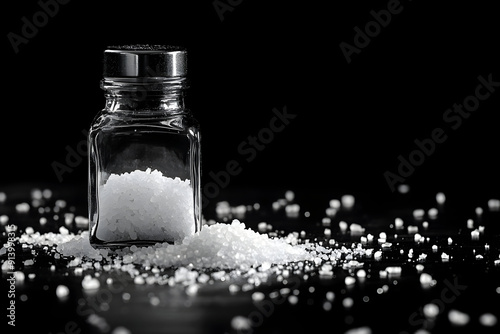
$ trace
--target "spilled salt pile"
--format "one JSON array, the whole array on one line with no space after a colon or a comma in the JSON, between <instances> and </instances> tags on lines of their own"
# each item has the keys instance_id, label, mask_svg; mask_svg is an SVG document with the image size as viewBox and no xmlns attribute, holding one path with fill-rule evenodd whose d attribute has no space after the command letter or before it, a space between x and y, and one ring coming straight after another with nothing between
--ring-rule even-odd
<instances>
[{"instance_id":1,"label":"spilled salt pile","mask_svg":"<svg viewBox=\"0 0 500 334\"><path fill-rule=\"evenodd\" d=\"M256 266L267 262L277 264L306 260L311 257L304 247L299 245L293 246L284 239L277 238L273 239L269 238L267 234L260 234L250 229L245 229L245 224L235 219L231 224L216 224L204 228L199 232L191 236L186 237L179 245L164 244L153 247L138 248L132 253L124 258L124 262L137 263L148 263L159 267L179 266L192 264L196 267L211 268L238 268Z\"/></svg>"},{"instance_id":2,"label":"spilled salt pile","mask_svg":"<svg viewBox=\"0 0 500 334\"><path fill-rule=\"evenodd\" d=\"M182 240L185 236L192 235L195 231L193 192L189 179L183 180L177 177L173 179L165 176L159 171L148 169L144 171L136 170L130 173L116 174L111 174L105 184L100 188L99 207L99 220L95 234L100 239L107 242L129 240L157 240L173 242Z\"/></svg>"},{"instance_id":3,"label":"spilled salt pile","mask_svg":"<svg viewBox=\"0 0 500 334\"><path fill-rule=\"evenodd\" d=\"M161 267L182 266L192 265L196 268L246 269L264 264L280 264L298 261L310 260L311 256L304 245L292 245L290 240L279 238L272 239L266 234L261 234L245 227L245 224L235 219L231 224L218 223L205 227L195 234L185 237L182 242L174 245L166 243L159 243L154 246L146 247L131 246L116 251L117 255L123 258L123 263L130 263ZM64 256L75 256L99 259L107 255L107 250L103 249L97 251L90 246L87 236L84 231L81 236L76 236L70 241L60 244L56 249Z\"/></svg>"}]
</instances>

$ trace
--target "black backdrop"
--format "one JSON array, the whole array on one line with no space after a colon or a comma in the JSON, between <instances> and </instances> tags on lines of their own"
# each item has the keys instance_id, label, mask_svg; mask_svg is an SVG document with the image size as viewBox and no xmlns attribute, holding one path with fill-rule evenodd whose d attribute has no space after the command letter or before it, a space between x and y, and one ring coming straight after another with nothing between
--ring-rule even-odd
<instances>
[{"instance_id":1,"label":"black backdrop","mask_svg":"<svg viewBox=\"0 0 500 334\"><path fill-rule=\"evenodd\" d=\"M391 191L384 176L386 170L398 174L399 155L407 159L417 148L415 141L429 139L434 128L442 128L447 138L404 180L416 191L431 193L440 190L457 192L471 198L497 196L500 188L500 165L498 161L500 137L498 118L500 87L480 104L478 108L458 126L457 120L446 122L443 117L448 109L474 95L481 76L500 83L499 44L500 21L492 2L401 0L398 6L396 1L336 1L332 2L220 0L192 1L69 1L49 8L53 17L41 15L43 4L55 1L24 0L4 2L4 86L1 139L2 151L0 186L14 186L21 183L74 185L86 192L87 172L86 157L59 181L52 165L54 161L65 163L67 147L77 150L92 119L105 103L100 88L102 52L107 45L143 43L184 45L189 50L189 74L192 85L188 97L189 106L201 124L202 137L203 185L214 180L209 174L224 171L229 160L241 162L242 169L221 192L248 186L262 189L273 186L285 189L331 190L335 192L369 192L375 199L389 196ZM281 112L285 108L294 119L253 157L241 153L237 147L269 126L275 108ZM29 38L21 39L26 21L39 24L36 32L25 30ZM371 29L369 42L357 33L354 27ZM376 15L386 27L371 23ZM388 7L393 11L390 21L384 14ZM349 54L347 58L340 47L342 42Z\"/></svg>"}]
</instances>

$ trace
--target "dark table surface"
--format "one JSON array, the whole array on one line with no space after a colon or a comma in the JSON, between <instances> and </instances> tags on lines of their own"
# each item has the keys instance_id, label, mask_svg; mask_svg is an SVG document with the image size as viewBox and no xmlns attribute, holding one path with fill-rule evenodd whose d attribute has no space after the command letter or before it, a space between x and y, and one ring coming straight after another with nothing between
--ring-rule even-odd
<instances>
[{"instance_id":1,"label":"dark table surface","mask_svg":"<svg viewBox=\"0 0 500 334\"><path fill-rule=\"evenodd\" d=\"M87 269L79 276L67 264L70 259L58 258L38 245L31 249L15 242L15 270L25 273L24 281L17 280L14 291L7 280L12 275L2 270L2 326L11 332L54 333L291 333L308 332L343 333L354 329L367 328L354 333L416 333L422 330L432 333L498 333L500 326L500 266L499 261L500 231L500 212L488 210L487 197L475 196L467 197L448 194L444 205L436 204L435 193L397 193L383 199L368 193L353 194L356 200L354 208L340 210L327 227L323 222L330 199L340 199L342 193L318 189L296 190L293 202L300 205L300 212L295 218L287 215L284 208L273 210L272 203L283 197L286 189L264 189L254 188L229 190L208 204L203 211L205 220L213 219L219 222L230 222L235 216L218 217L214 209L217 202L227 200L231 206L260 204L260 208L250 210L239 219L255 231L259 222L268 222L280 238L291 232L305 231L308 240L328 245L329 238L336 241L332 248L350 247L360 242L361 236L339 230L339 222L356 223L366 228L362 236L374 235L375 241L362 246L376 251L382 249L377 239L380 232L385 232L392 247L383 251L382 259L366 258L358 259L367 275L364 279L355 275L361 268L351 269L342 267L347 260L340 261L333 269L333 276L321 276L317 265L304 280L304 273L293 273L287 278L273 276L265 283L231 293L229 285L243 287L241 278L202 284L196 294L187 294L183 285L135 284L129 274L117 270ZM8 198L0 206L0 213L10 219L0 227L2 244L7 242L6 227L12 224L18 226L17 237L29 226L40 233L57 232L60 226L65 226L63 212L71 212L78 216L87 216L85 187L76 187L28 184L1 188ZM68 205L58 213L59 219L54 219L55 212L31 206L28 213L17 212L15 205L24 202L31 203L31 192L34 188L52 190L52 195L39 203L41 208L53 208L56 200L63 199ZM99 289L90 293L82 288L81 281L86 274L95 277L101 282ZM468 315L469 322L461 327L449 320L455 309ZM418 263L433 277L432 286L424 287L419 280ZM235 329L231 322L238 315L249 320L247 329ZM381 276L380 272L391 266L402 267L400 276ZM8 325L8 306L15 299L15 328ZM436 304L438 313L434 319L427 317L423 309L426 304ZM60 300L55 293L58 285L66 285L70 292L68 298ZM483 314L493 314L498 322L493 326L487 326L479 320ZM418 226L418 233L427 239L416 244L414 235L407 230L408 225ZM397 216L404 220L404 229L396 230L393 223ZM414 219L414 209L425 209L424 219ZM478 240L472 240L470 232L484 226ZM256 291L264 292L265 300L253 301L252 295ZM438 218L432 219L426 215L430 208L438 208ZM346 287L345 280L347 276L357 277L354 285ZM446 263L440 258L443 251L451 257ZM79 229L74 222L67 228L76 233ZM329 304L326 292L333 292L335 297ZM468 218L474 220L473 230L466 225ZM40 217L47 217L47 223L42 227L39 222ZM331 228L331 237L325 237L324 228ZM481 217L476 214L476 207L484 209ZM7 254L1 254L2 265L7 259ZM432 244L440 247L436 253L432 251ZM113 284L105 284L108 277L113 278ZM345 306L350 297L353 303L351 307ZM419 254L427 254L426 259L419 259ZM29 259L35 260L32 265L24 263ZM289 295L297 295L297 300L289 299ZM429 223L427 230L423 226L424 220ZM414 256L408 257L411 248Z\"/></svg>"}]
</instances>

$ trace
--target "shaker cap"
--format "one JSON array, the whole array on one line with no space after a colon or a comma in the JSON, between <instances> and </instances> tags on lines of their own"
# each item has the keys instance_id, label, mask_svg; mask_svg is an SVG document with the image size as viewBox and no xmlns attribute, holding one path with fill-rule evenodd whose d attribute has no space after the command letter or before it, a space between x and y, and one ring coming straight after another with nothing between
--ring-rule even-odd
<instances>
[{"instance_id":1,"label":"shaker cap","mask_svg":"<svg viewBox=\"0 0 500 334\"><path fill-rule=\"evenodd\" d=\"M154 45L138 44L136 45L129 45L109 46L104 52L103 77L111 77L138 78L136 77L165 78L185 77L187 74L187 50L181 46L163 45Z\"/></svg>"}]
</instances>

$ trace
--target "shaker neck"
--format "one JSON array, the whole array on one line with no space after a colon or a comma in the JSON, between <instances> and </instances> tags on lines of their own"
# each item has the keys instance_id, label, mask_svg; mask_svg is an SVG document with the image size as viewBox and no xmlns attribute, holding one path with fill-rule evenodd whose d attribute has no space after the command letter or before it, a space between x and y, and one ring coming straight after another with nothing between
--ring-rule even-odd
<instances>
[{"instance_id":1,"label":"shaker neck","mask_svg":"<svg viewBox=\"0 0 500 334\"><path fill-rule=\"evenodd\" d=\"M101 86L105 93L105 110L108 112L124 112L134 114L148 114L152 113L165 114L177 114L185 111L184 97L187 86L185 80L179 81L135 81L112 80L106 78L101 82Z\"/></svg>"}]
</instances>

